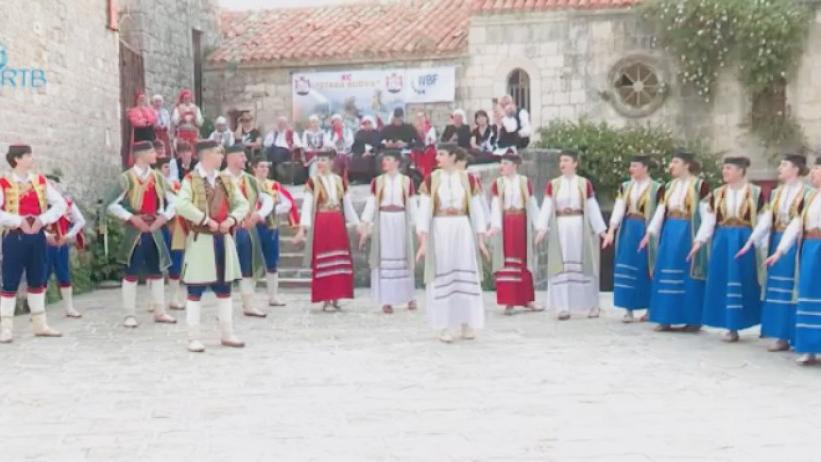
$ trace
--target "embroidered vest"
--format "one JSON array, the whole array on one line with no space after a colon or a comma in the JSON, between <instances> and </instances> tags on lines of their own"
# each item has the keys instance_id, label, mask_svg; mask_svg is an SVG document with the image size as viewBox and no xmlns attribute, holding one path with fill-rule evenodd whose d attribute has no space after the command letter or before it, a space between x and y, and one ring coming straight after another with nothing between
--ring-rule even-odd
<instances>
[{"instance_id":1,"label":"embroidered vest","mask_svg":"<svg viewBox=\"0 0 821 462\"><path fill-rule=\"evenodd\" d=\"M47 180L43 175L36 175L33 181L20 184L9 177L0 178L0 186L3 190L4 196L3 210L9 213L22 216L31 215L38 215L46 211L48 207L46 193Z\"/></svg>"}]
</instances>

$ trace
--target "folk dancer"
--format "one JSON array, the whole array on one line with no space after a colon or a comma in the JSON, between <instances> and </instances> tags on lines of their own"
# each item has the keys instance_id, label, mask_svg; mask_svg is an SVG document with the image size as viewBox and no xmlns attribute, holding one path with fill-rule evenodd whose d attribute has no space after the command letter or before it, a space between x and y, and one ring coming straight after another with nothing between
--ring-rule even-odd
<instances>
[{"instance_id":1,"label":"folk dancer","mask_svg":"<svg viewBox=\"0 0 821 462\"><path fill-rule=\"evenodd\" d=\"M73 244L78 250L83 250L85 241L82 231L86 223L84 216L75 202L64 192L60 188L60 178L54 174L53 176L47 176L52 187L61 194L66 203L67 212L48 228L46 236L48 242L46 276L45 280L47 284L53 272L56 277L60 294L63 301L65 316L69 318L81 318L82 316L75 308L73 302L73 290L70 267L70 248Z\"/></svg>"}]
</instances>

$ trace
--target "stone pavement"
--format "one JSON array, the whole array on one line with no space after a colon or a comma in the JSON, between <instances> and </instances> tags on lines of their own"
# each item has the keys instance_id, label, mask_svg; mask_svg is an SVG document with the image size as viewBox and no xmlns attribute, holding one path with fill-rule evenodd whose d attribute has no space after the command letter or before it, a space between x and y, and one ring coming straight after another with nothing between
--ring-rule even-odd
<instances>
[{"instance_id":1,"label":"stone pavement","mask_svg":"<svg viewBox=\"0 0 821 462\"><path fill-rule=\"evenodd\" d=\"M15 344L0 346L0 461L535 461L821 461L821 367L803 368L793 365L793 355L768 353L754 331L745 332L741 344L725 345L715 331L694 335L653 333L647 324L620 324L620 313L605 309L603 319L559 322L545 313L502 316L487 293L487 327L476 340L446 345L435 341L422 312L384 315L366 298L344 304L345 312L327 315L304 303L304 293L286 293L287 308L271 309L268 320L238 318L237 331L249 346L242 351L218 347L213 299L206 298L203 325L208 351L200 356L186 352L184 326L152 325L143 309L140 314L142 325L132 332L120 327L119 291L107 290L76 298L86 317L78 322L61 318L56 307L50 309L52 324L66 333L62 339L34 339L25 317L17 317Z\"/></svg>"}]
</instances>

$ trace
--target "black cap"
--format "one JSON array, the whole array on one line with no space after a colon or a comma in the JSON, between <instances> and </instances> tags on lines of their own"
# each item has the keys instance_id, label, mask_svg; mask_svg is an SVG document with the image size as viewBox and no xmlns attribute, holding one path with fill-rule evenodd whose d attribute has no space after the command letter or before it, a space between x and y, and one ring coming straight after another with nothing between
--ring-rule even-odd
<instances>
[{"instance_id":1,"label":"black cap","mask_svg":"<svg viewBox=\"0 0 821 462\"><path fill-rule=\"evenodd\" d=\"M400 161L402 157L401 150L397 149L386 149L382 151L382 156L385 157L392 157Z\"/></svg>"},{"instance_id":2,"label":"black cap","mask_svg":"<svg viewBox=\"0 0 821 462\"><path fill-rule=\"evenodd\" d=\"M723 161L724 164L731 164L741 168L745 169L749 167L751 163L749 158L742 156L737 156L735 157L726 157Z\"/></svg>"},{"instance_id":3,"label":"black cap","mask_svg":"<svg viewBox=\"0 0 821 462\"><path fill-rule=\"evenodd\" d=\"M632 157L630 161L632 163L641 163L648 168L651 164L652 160L650 156L646 155L639 154L632 156Z\"/></svg>"},{"instance_id":4,"label":"black cap","mask_svg":"<svg viewBox=\"0 0 821 462\"><path fill-rule=\"evenodd\" d=\"M151 141L141 141L133 144L132 147L132 151L135 153L144 152L149 151L154 149L154 143Z\"/></svg>"},{"instance_id":5,"label":"black cap","mask_svg":"<svg viewBox=\"0 0 821 462\"><path fill-rule=\"evenodd\" d=\"M225 151L226 154L234 153L239 152L244 152L245 150L244 146L241 144L237 143L226 148Z\"/></svg>"},{"instance_id":6,"label":"black cap","mask_svg":"<svg viewBox=\"0 0 821 462\"><path fill-rule=\"evenodd\" d=\"M216 141L208 140L204 140L206 141L201 141L196 143L196 152L202 152L202 151L216 148L220 145Z\"/></svg>"},{"instance_id":7,"label":"black cap","mask_svg":"<svg viewBox=\"0 0 821 462\"><path fill-rule=\"evenodd\" d=\"M327 150L323 150L316 153L316 157L323 157L332 159L336 157L336 151L332 149L325 149Z\"/></svg>"},{"instance_id":8,"label":"black cap","mask_svg":"<svg viewBox=\"0 0 821 462\"><path fill-rule=\"evenodd\" d=\"M22 144L18 144L14 145L9 145L7 153L8 156L19 157L32 152L32 148L28 145Z\"/></svg>"},{"instance_id":9,"label":"black cap","mask_svg":"<svg viewBox=\"0 0 821 462\"><path fill-rule=\"evenodd\" d=\"M571 158L575 161L578 161L579 155L578 151L570 149L562 149L560 153L560 157L562 156L566 156Z\"/></svg>"},{"instance_id":10,"label":"black cap","mask_svg":"<svg viewBox=\"0 0 821 462\"><path fill-rule=\"evenodd\" d=\"M806 167L807 163L807 159L806 156L797 154L788 153L783 155L783 160L790 162L797 167L801 168L802 167Z\"/></svg>"},{"instance_id":11,"label":"black cap","mask_svg":"<svg viewBox=\"0 0 821 462\"><path fill-rule=\"evenodd\" d=\"M398 107L394 109L393 113L393 117L399 118L403 118L404 116L404 109L400 107Z\"/></svg>"},{"instance_id":12,"label":"black cap","mask_svg":"<svg viewBox=\"0 0 821 462\"><path fill-rule=\"evenodd\" d=\"M675 150L672 157L674 158L678 158L686 162L690 163L695 161L695 156L693 153L681 148Z\"/></svg>"},{"instance_id":13,"label":"black cap","mask_svg":"<svg viewBox=\"0 0 821 462\"><path fill-rule=\"evenodd\" d=\"M459 148L458 144L454 143L438 143L436 146L437 151L439 150L443 150L448 152L452 152Z\"/></svg>"}]
</instances>

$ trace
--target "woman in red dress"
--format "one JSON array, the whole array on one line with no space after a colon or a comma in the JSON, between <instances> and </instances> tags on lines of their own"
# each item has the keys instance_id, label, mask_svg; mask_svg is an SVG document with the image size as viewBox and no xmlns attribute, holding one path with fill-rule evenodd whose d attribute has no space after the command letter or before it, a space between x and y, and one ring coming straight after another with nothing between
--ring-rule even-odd
<instances>
[{"instance_id":1,"label":"woman in red dress","mask_svg":"<svg viewBox=\"0 0 821 462\"><path fill-rule=\"evenodd\" d=\"M187 142L192 146L196 144L199 138L199 129L203 123L203 117L199 108L193 101L193 97L191 91L187 89L183 89L180 93L178 99L177 104L173 111L172 118L175 128L176 139Z\"/></svg>"}]
</instances>

